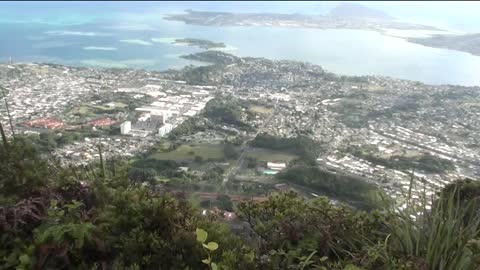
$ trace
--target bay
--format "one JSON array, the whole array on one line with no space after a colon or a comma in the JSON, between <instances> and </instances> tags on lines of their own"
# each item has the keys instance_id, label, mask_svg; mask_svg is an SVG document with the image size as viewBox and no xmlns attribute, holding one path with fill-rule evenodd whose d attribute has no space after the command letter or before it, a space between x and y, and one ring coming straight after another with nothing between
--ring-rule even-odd
<instances>
[{"instance_id":1,"label":"bay","mask_svg":"<svg viewBox=\"0 0 480 270\"><path fill-rule=\"evenodd\" d=\"M320 65L329 71L344 75L379 75L411 80L432 84L480 85L480 57L463 52L425 47L421 45L410 43L400 38L386 36L374 31L358 30L330 30L270 27L214 27L187 25L182 22L162 20L162 12L150 13L146 16L129 12L127 16L93 16L90 10L79 9L66 11L64 16L70 16L64 20L57 13L53 24L48 22L48 16L41 20L22 20L22 17L12 15L10 20L6 17L0 21L0 61L6 61L11 57L14 61L31 62L50 62L71 65L103 67L126 67L159 70L178 68L191 64L199 65L200 63L179 58L178 56L201 51L197 48L172 44L167 42L173 38L199 38L227 44L227 52L239 56L262 57L279 60L298 60ZM79 18L79 23L72 22L69 18Z\"/></svg>"}]
</instances>

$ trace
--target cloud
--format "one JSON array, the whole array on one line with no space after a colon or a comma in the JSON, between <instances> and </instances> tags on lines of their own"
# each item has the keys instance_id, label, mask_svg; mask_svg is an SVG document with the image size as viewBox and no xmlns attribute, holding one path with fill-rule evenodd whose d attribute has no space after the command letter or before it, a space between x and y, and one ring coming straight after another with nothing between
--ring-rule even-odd
<instances>
[{"instance_id":1,"label":"cloud","mask_svg":"<svg viewBox=\"0 0 480 270\"><path fill-rule=\"evenodd\" d=\"M120 42L132 44L147 46L152 46L153 44L153 43L146 41L138 39L127 39L123 40L120 40Z\"/></svg>"},{"instance_id":2,"label":"cloud","mask_svg":"<svg viewBox=\"0 0 480 270\"><path fill-rule=\"evenodd\" d=\"M152 27L148 25L140 24L142 25L125 25L107 26L102 28L107 29L116 30L131 31L152 31L156 30Z\"/></svg>"},{"instance_id":3,"label":"cloud","mask_svg":"<svg viewBox=\"0 0 480 270\"><path fill-rule=\"evenodd\" d=\"M226 47L210 48L207 50L220 51L234 51L238 49L239 48L235 48L237 47L227 45Z\"/></svg>"},{"instance_id":4,"label":"cloud","mask_svg":"<svg viewBox=\"0 0 480 270\"><path fill-rule=\"evenodd\" d=\"M114 47L104 47L90 46L86 46L88 47L83 47L84 50L93 50L110 51L115 51L118 49Z\"/></svg>"},{"instance_id":5,"label":"cloud","mask_svg":"<svg viewBox=\"0 0 480 270\"><path fill-rule=\"evenodd\" d=\"M49 35L60 36L92 36L90 37L97 36L108 36L113 35L108 33L92 32L73 31L46 31L48 32L44 32Z\"/></svg>"},{"instance_id":6,"label":"cloud","mask_svg":"<svg viewBox=\"0 0 480 270\"><path fill-rule=\"evenodd\" d=\"M169 43L171 44L176 42L174 41L178 38L172 37L164 37L160 38L151 38L151 41L157 43Z\"/></svg>"}]
</instances>

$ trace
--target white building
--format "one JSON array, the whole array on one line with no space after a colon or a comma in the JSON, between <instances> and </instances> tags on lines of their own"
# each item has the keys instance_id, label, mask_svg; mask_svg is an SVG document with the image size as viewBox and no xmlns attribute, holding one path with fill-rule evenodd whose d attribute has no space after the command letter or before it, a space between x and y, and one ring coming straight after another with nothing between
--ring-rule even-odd
<instances>
[{"instance_id":1,"label":"white building","mask_svg":"<svg viewBox=\"0 0 480 270\"><path fill-rule=\"evenodd\" d=\"M122 135L129 134L131 130L131 123L130 121L126 121L124 122L120 125L121 133Z\"/></svg>"},{"instance_id":2,"label":"white building","mask_svg":"<svg viewBox=\"0 0 480 270\"><path fill-rule=\"evenodd\" d=\"M267 167L272 170L277 171L278 171L282 170L286 168L286 164L284 163L279 163L267 162Z\"/></svg>"},{"instance_id":3,"label":"white building","mask_svg":"<svg viewBox=\"0 0 480 270\"><path fill-rule=\"evenodd\" d=\"M173 128L172 124L167 123L167 124L164 125L158 129L158 136L162 137L169 133Z\"/></svg>"}]
</instances>

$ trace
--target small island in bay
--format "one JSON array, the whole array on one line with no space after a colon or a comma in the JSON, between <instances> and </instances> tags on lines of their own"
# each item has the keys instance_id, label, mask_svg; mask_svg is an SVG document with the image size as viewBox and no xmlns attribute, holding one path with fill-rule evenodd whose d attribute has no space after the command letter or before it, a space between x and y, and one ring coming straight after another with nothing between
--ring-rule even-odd
<instances>
[{"instance_id":1,"label":"small island in bay","mask_svg":"<svg viewBox=\"0 0 480 270\"><path fill-rule=\"evenodd\" d=\"M223 43L219 42L215 42L208 40L192 38L183 38L181 39L175 39L173 43L178 44L185 44L188 46L195 46L204 49L223 48L227 46Z\"/></svg>"},{"instance_id":2,"label":"small island in bay","mask_svg":"<svg viewBox=\"0 0 480 270\"><path fill-rule=\"evenodd\" d=\"M228 65L241 62L242 60L234 55L219 51L205 51L203 52L185 55L180 56L180 58L196 61L215 64L222 65Z\"/></svg>"}]
</instances>

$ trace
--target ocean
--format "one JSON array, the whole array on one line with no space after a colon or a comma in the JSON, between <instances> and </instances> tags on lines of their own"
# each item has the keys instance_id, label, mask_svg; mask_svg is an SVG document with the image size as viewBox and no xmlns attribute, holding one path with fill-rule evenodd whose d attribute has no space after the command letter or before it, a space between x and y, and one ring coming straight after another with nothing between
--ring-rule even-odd
<instances>
[{"instance_id":1,"label":"ocean","mask_svg":"<svg viewBox=\"0 0 480 270\"><path fill-rule=\"evenodd\" d=\"M18 2L2 3L0 5L0 61L11 59L18 62L49 62L77 66L133 68L156 70L177 69L187 65L199 63L179 58L180 55L203 51L199 48L175 45L170 42L175 38L199 38L227 44L226 52L239 56L265 57L270 59L303 61L320 65L329 71L344 75L382 75L434 84L480 85L480 57L467 53L450 50L425 47L421 45L410 43L401 38L386 36L374 31L358 30L329 30L294 28L260 27L212 27L187 25L182 22L169 21L162 19L165 14L182 12L188 6L188 2L184 3L139 2L135 3L119 2L114 3L92 2L51 2L47 3L37 2L24 3Z\"/></svg>"}]
</instances>

